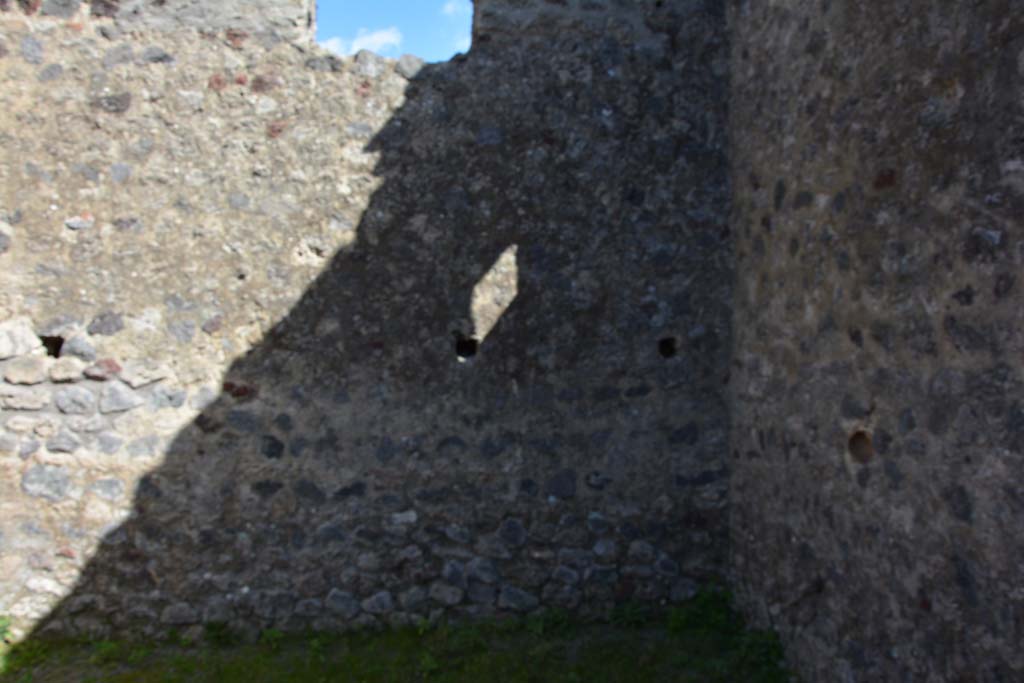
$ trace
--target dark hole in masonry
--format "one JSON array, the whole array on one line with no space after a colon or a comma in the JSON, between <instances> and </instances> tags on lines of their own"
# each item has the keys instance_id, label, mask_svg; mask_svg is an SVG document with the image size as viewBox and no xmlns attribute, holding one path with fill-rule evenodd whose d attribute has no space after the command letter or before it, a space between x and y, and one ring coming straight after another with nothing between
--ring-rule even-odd
<instances>
[{"instance_id":1,"label":"dark hole in masonry","mask_svg":"<svg viewBox=\"0 0 1024 683\"><path fill-rule=\"evenodd\" d=\"M675 337L666 337L658 341L658 349L661 356L665 358L671 358L676 356L678 352L678 343Z\"/></svg>"},{"instance_id":2,"label":"dark hole in masonry","mask_svg":"<svg viewBox=\"0 0 1024 683\"><path fill-rule=\"evenodd\" d=\"M41 336L40 338L46 350L49 357L58 358L62 349L65 339L60 336Z\"/></svg>"},{"instance_id":3,"label":"dark hole in masonry","mask_svg":"<svg viewBox=\"0 0 1024 683\"><path fill-rule=\"evenodd\" d=\"M848 443L849 452L852 458L858 463L865 464L871 460L874 456L875 452L870 435L863 430L859 430L850 436Z\"/></svg>"},{"instance_id":4,"label":"dark hole in masonry","mask_svg":"<svg viewBox=\"0 0 1024 683\"><path fill-rule=\"evenodd\" d=\"M474 338L465 336L460 333L455 333L456 341L455 348L457 356L461 359L466 359L474 357L477 354L480 342Z\"/></svg>"}]
</instances>

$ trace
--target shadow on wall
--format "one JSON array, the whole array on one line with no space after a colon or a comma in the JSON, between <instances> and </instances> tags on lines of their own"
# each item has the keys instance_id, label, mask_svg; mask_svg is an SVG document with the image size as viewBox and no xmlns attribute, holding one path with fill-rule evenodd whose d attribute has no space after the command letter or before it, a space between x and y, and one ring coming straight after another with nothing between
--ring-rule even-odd
<instances>
[{"instance_id":1,"label":"shadow on wall","mask_svg":"<svg viewBox=\"0 0 1024 683\"><path fill-rule=\"evenodd\" d=\"M466 58L428 67L409 85L406 103L369 145L382 156L375 172L385 180L363 216L355 246L338 254L284 320L228 371L222 392L170 445L165 463L138 483L131 518L106 536L72 592L39 627L81 633L150 633L212 621L247 628L335 628L377 620L400 622L440 607L468 616L533 609L540 603L598 611L617 600L678 598L724 566L727 414L722 394L728 369L732 275L723 130L726 83L709 65L724 54L720 15L702 13L665 30L695 33L676 50L644 51L615 38L548 37L543 51L483 45ZM478 349L472 338L473 287L515 245L518 293Z\"/></svg>"}]
</instances>

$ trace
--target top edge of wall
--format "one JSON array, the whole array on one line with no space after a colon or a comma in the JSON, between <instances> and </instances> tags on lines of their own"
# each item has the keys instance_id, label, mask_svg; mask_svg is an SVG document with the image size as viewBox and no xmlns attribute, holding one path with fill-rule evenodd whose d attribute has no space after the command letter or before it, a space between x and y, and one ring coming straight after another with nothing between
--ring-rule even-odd
<instances>
[{"instance_id":1,"label":"top edge of wall","mask_svg":"<svg viewBox=\"0 0 1024 683\"><path fill-rule=\"evenodd\" d=\"M316 0L24 0L0 0L0 18L18 16L33 22L111 22L124 30L173 31L196 29L207 31L232 31L239 35L265 33L273 33L284 39L297 42L309 42L314 39L316 26Z\"/></svg>"}]
</instances>

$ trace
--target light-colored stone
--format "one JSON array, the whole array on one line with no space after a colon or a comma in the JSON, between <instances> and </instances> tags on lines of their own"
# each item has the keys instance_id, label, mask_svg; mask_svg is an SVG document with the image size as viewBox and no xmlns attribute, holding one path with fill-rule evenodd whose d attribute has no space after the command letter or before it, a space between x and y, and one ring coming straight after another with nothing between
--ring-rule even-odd
<instances>
[{"instance_id":1,"label":"light-colored stone","mask_svg":"<svg viewBox=\"0 0 1024 683\"><path fill-rule=\"evenodd\" d=\"M6 429L12 432L20 434L31 432L39 422L39 418L22 415L16 415L9 418L4 425Z\"/></svg>"},{"instance_id":2,"label":"light-colored stone","mask_svg":"<svg viewBox=\"0 0 1024 683\"><path fill-rule=\"evenodd\" d=\"M80 380L86 365L83 361L77 358L69 356L65 356L58 359L50 366L49 371L50 380L56 383L62 383L75 382Z\"/></svg>"},{"instance_id":3,"label":"light-colored stone","mask_svg":"<svg viewBox=\"0 0 1024 683\"><path fill-rule=\"evenodd\" d=\"M0 361L17 356L29 354L43 347L41 339L36 335L31 321L26 317L19 317L0 323Z\"/></svg>"},{"instance_id":4,"label":"light-colored stone","mask_svg":"<svg viewBox=\"0 0 1024 683\"><path fill-rule=\"evenodd\" d=\"M60 389L54 395L55 404L60 412L70 415L91 415L96 412L97 402L95 394L90 390L82 386L73 386Z\"/></svg>"},{"instance_id":5,"label":"light-colored stone","mask_svg":"<svg viewBox=\"0 0 1024 683\"><path fill-rule=\"evenodd\" d=\"M15 410L35 411L41 410L50 404L50 394L38 387L28 387L5 385L0 385L0 405L5 408Z\"/></svg>"},{"instance_id":6,"label":"light-colored stone","mask_svg":"<svg viewBox=\"0 0 1024 683\"><path fill-rule=\"evenodd\" d=\"M4 368L4 380L12 384L25 385L35 385L44 382L47 378L48 363L49 359L34 356L18 358L8 362Z\"/></svg>"},{"instance_id":7,"label":"light-colored stone","mask_svg":"<svg viewBox=\"0 0 1024 683\"><path fill-rule=\"evenodd\" d=\"M125 363L120 375L120 379L133 389L138 389L153 383L173 376L173 372L167 365L153 361L141 360L133 360Z\"/></svg>"},{"instance_id":8,"label":"light-colored stone","mask_svg":"<svg viewBox=\"0 0 1024 683\"><path fill-rule=\"evenodd\" d=\"M143 404L144 400L121 382L114 381L105 385L100 395L99 408L101 413L105 414L129 411Z\"/></svg>"}]
</instances>

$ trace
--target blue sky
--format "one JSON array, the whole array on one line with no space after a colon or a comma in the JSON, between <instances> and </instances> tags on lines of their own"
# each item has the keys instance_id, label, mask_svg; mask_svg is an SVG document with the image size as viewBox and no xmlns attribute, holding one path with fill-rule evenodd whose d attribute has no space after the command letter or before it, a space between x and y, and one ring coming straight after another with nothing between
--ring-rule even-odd
<instances>
[{"instance_id":1,"label":"blue sky","mask_svg":"<svg viewBox=\"0 0 1024 683\"><path fill-rule=\"evenodd\" d=\"M465 52L469 49L472 12L472 0L318 0L317 17L317 40L325 47L343 55L352 54L361 49L368 49L387 57L397 57L405 53L411 53L430 62L446 61L458 52Z\"/></svg>"}]
</instances>

